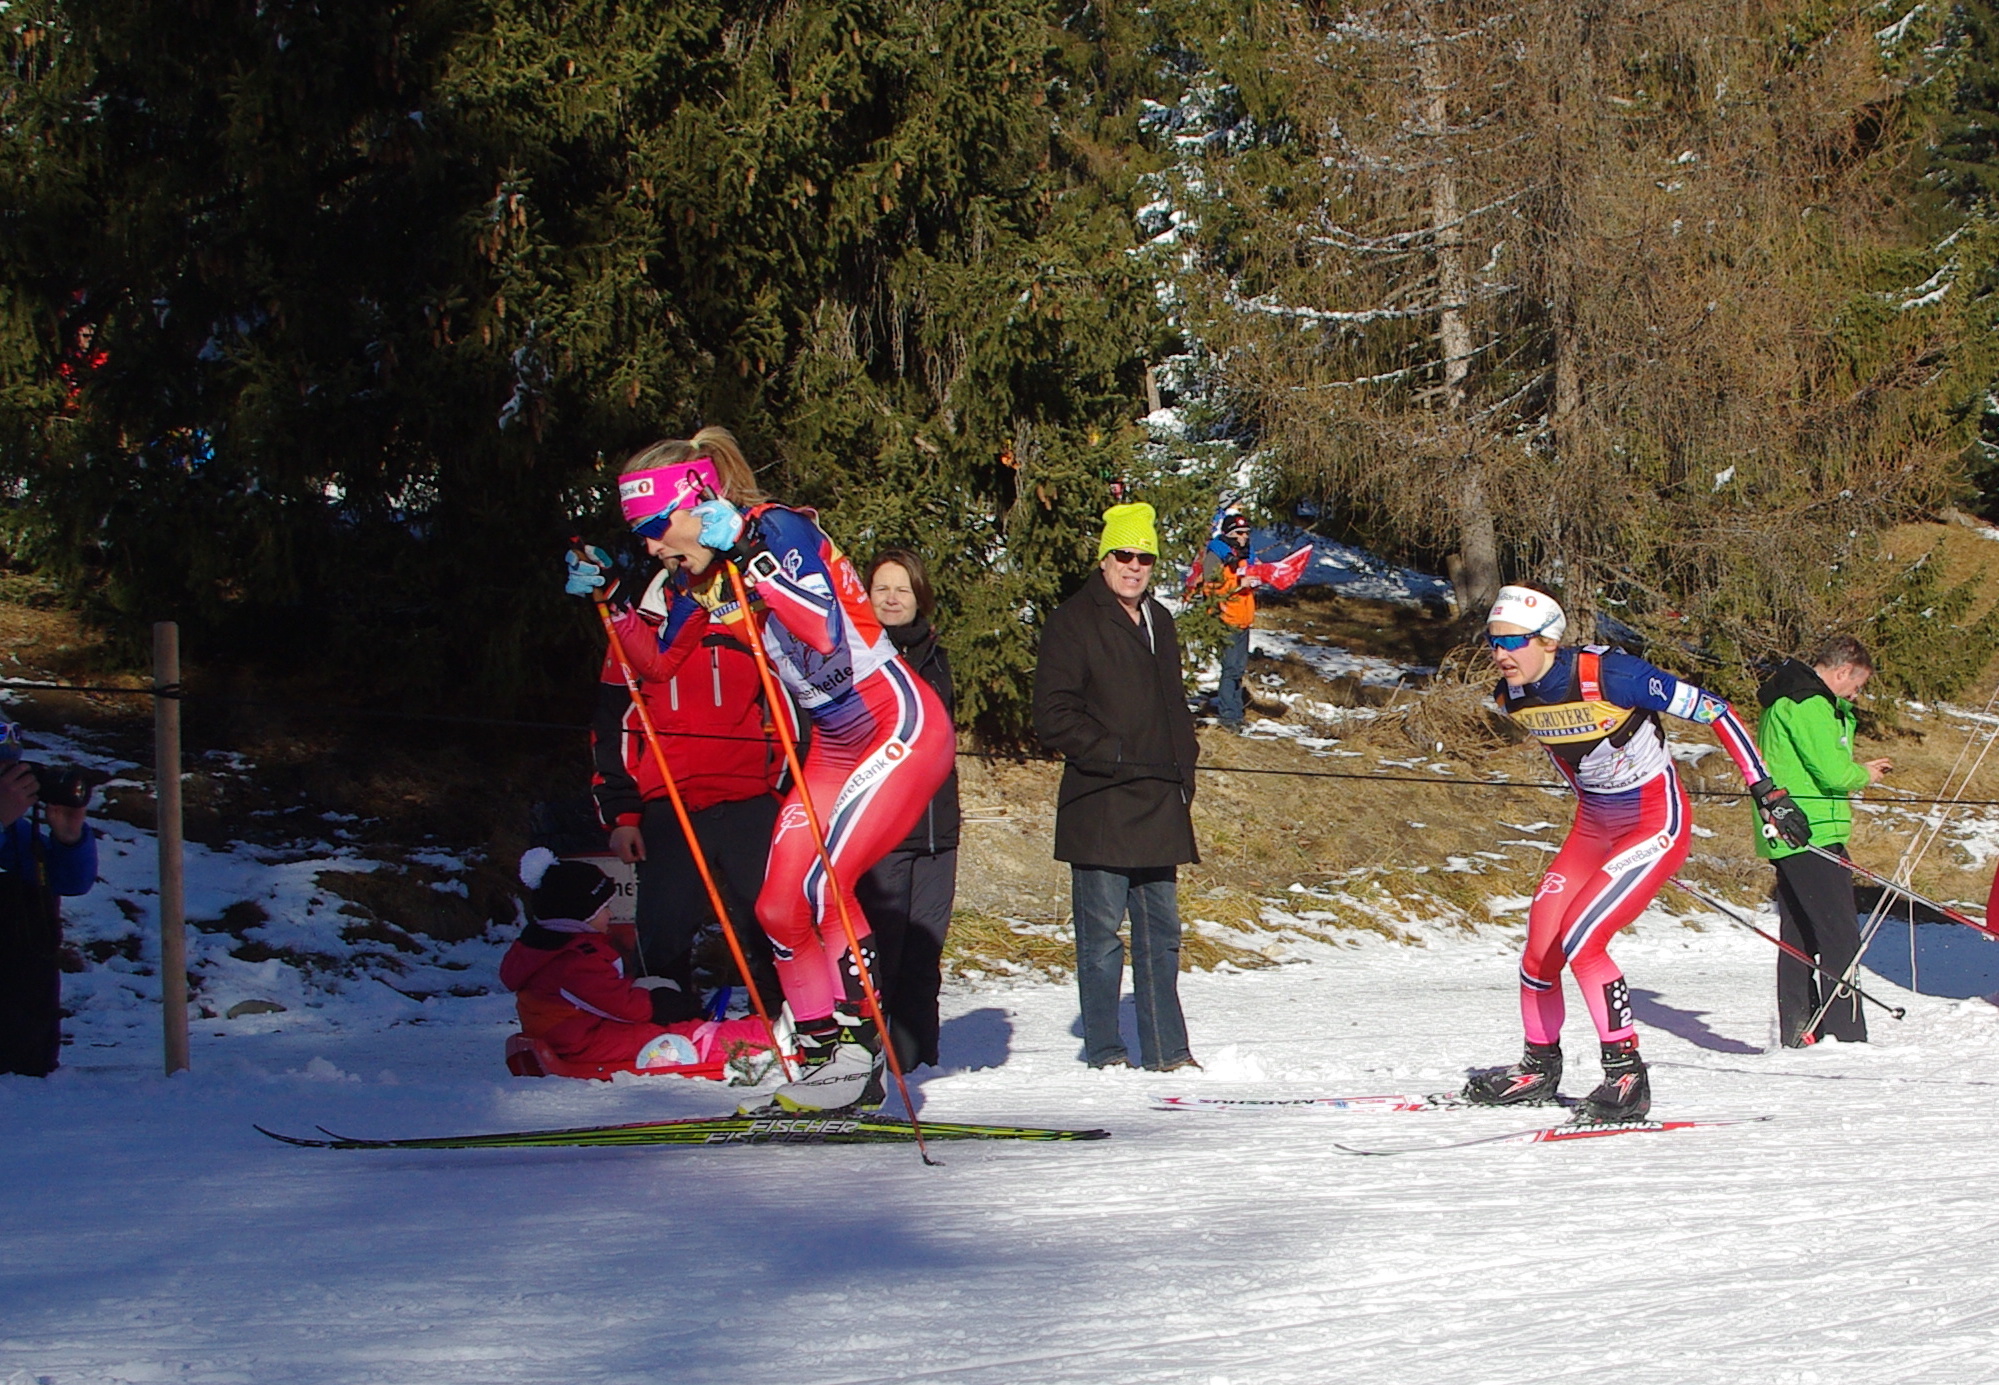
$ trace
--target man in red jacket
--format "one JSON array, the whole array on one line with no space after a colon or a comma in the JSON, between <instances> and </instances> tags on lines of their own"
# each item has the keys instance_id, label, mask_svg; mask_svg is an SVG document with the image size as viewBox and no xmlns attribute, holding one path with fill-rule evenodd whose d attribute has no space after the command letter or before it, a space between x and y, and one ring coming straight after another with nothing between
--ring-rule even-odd
<instances>
[{"instance_id":1,"label":"man in red jacket","mask_svg":"<svg viewBox=\"0 0 1999 1385\"><path fill-rule=\"evenodd\" d=\"M753 907L764 882L783 769L782 755L766 724L768 716L752 652L704 608L676 589L662 571L636 606L613 605L613 622L704 853L767 1004L774 1007L783 996ZM614 855L638 866L637 933L642 970L675 983L687 1017L701 1010L693 972L692 945L714 914L613 651L606 650L593 733L594 797Z\"/></svg>"}]
</instances>

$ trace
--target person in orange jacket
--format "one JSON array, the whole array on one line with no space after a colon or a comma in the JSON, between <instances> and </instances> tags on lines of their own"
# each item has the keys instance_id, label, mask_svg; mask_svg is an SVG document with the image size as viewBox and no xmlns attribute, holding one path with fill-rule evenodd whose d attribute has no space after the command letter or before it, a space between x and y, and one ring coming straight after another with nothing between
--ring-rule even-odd
<instances>
[{"instance_id":1,"label":"person in orange jacket","mask_svg":"<svg viewBox=\"0 0 1999 1385\"><path fill-rule=\"evenodd\" d=\"M1221 620L1233 633L1223 652L1216 705L1222 728L1239 734L1243 729L1246 704L1243 686L1256 610L1256 589L1284 590L1296 583L1313 551L1308 544L1279 562L1256 562L1249 549L1251 526L1246 513L1230 508L1217 515L1211 540L1198 557L1183 587L1183 598L1202 597L1214 603Z\"/></svg>"}]
</instances>

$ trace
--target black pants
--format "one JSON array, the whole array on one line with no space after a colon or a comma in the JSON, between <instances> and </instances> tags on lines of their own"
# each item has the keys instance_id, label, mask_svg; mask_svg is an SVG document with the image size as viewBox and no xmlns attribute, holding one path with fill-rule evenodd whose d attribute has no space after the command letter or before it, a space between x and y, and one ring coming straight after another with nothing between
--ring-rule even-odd
<instances>
[{"instance_id":1,"label":"black pants","mask_svg":"<svg viewBox=\"0 0 1999 1385\"><path fill-rule=\"evenodd\" d=\"M900 1062L905 1069L939 1061L941 958L955 896L956 849L932 854L897 850L888 854L857 882L856 893L873 932L876 953L875 978Z\"/></svg>"},{"instance_id":2,"label":"black pants","mask_svg":"<svg viewBox=\"0 0 1999 1385\"><path fill-rule=\"evenodd\" d=\"M641 828L647 854L637 870L636 934L645 973L673 978L696 1006L692 949L701 930L716 922L709 898L670 801L661 798L645 804ZM768 946L755 917L755 902L764 881L779 801L773 794L714 805L690 815L696 834L750 965L758 991L774 1017L783 997Z\"/></svg>"},{"instance_id":3,"label":"black pants","mask_svg":"<svg viewBox=\"0 0 1999 1385\"><path fill-rule=\"evenodd\" d=\"M1783 940L1816 957L1823 970L1842 977L1858 952L1859 940L1856 906L1851 873L1842 866L1809 852L1776 859L1776 898ZM1812 1017L1835 986L1789 954L1780 953L1776 967L1780 1030L1785 1045L1796 1047ZM1845 1042L1866 1042L1866 1022L1859 998L1849 992L1829 1007L1813 1038L1833 1037ZM1825 849L1844 856L1844 843Z\"/></svg>"},{"instance_id":4,"label":"black pants","mask_svg":"<svg viewBox=\"0 0 1999 1385\"><path fill-rule=\"evenodd\" d=\"M58 1066L60 1050L60 923L48 900L35 898L35 891L23 888L0 890L0 1072L43 1077Z\"/></svg>"}]
</instances>

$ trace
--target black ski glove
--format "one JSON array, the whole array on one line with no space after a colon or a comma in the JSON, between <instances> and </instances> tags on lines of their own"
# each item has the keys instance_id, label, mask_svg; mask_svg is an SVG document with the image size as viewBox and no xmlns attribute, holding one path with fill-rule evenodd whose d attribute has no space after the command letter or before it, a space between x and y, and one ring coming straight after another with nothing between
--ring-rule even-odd
<instances>
[{"instance_id":1,"label":"black ski glove","mask_svg":"<svg viewBox=\"0 0 1999 1385\"><path fill-rule=\"evenodd\" d=\"M663 1026L701 1017L705 1011L700 996L684 993L678 981L663 977L642 977L633 982L633 986L648 990L652 1011L652 1023Z\"/></svg>"},{"instance_id":2,"label":"black ski glove","mask_svg":"<svg viewBox=\"0 0 1999 1385\"><path fill-rule=\"evenodd\" d=\"M1769 824L1788 845L1798 848L1809 847L1812 841L1810 824L1805 814L1792 800L1788 792L1768 777L1749 786L1749 792L1757 807Z\"/></svg>"}]
</instances>

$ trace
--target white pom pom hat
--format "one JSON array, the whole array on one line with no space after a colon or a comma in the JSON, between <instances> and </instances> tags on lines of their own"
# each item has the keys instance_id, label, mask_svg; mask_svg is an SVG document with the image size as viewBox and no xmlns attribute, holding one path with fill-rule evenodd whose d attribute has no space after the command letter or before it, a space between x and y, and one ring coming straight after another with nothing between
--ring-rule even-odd
<instances>
[{"instance_id":1,"label":"white pom pom hat","mask_svg":"<svg viewBox=\"0 0 1999 1385\"><path fill-rule=\"evenodd\" d=\"M1525 586L1510 585L1501 588L1487 618L1487 625L1499 623L1517 626L1529 633L1559 640L1566 630L1566 616L1560 604L1547 594Z\"/></svg>"},{"instance_id":2,"label":"white pom pom hat","mask_svg":"<svg viewBox=\"0 0 1999 1385\"><path fill-rule=\"evenodd\" d=\"M519 877L523 885L530 890L539 888L546 873L559 859L552 850L542 847L533 847L522 856L519 866Z\"/></svg>"}]
</instances>

